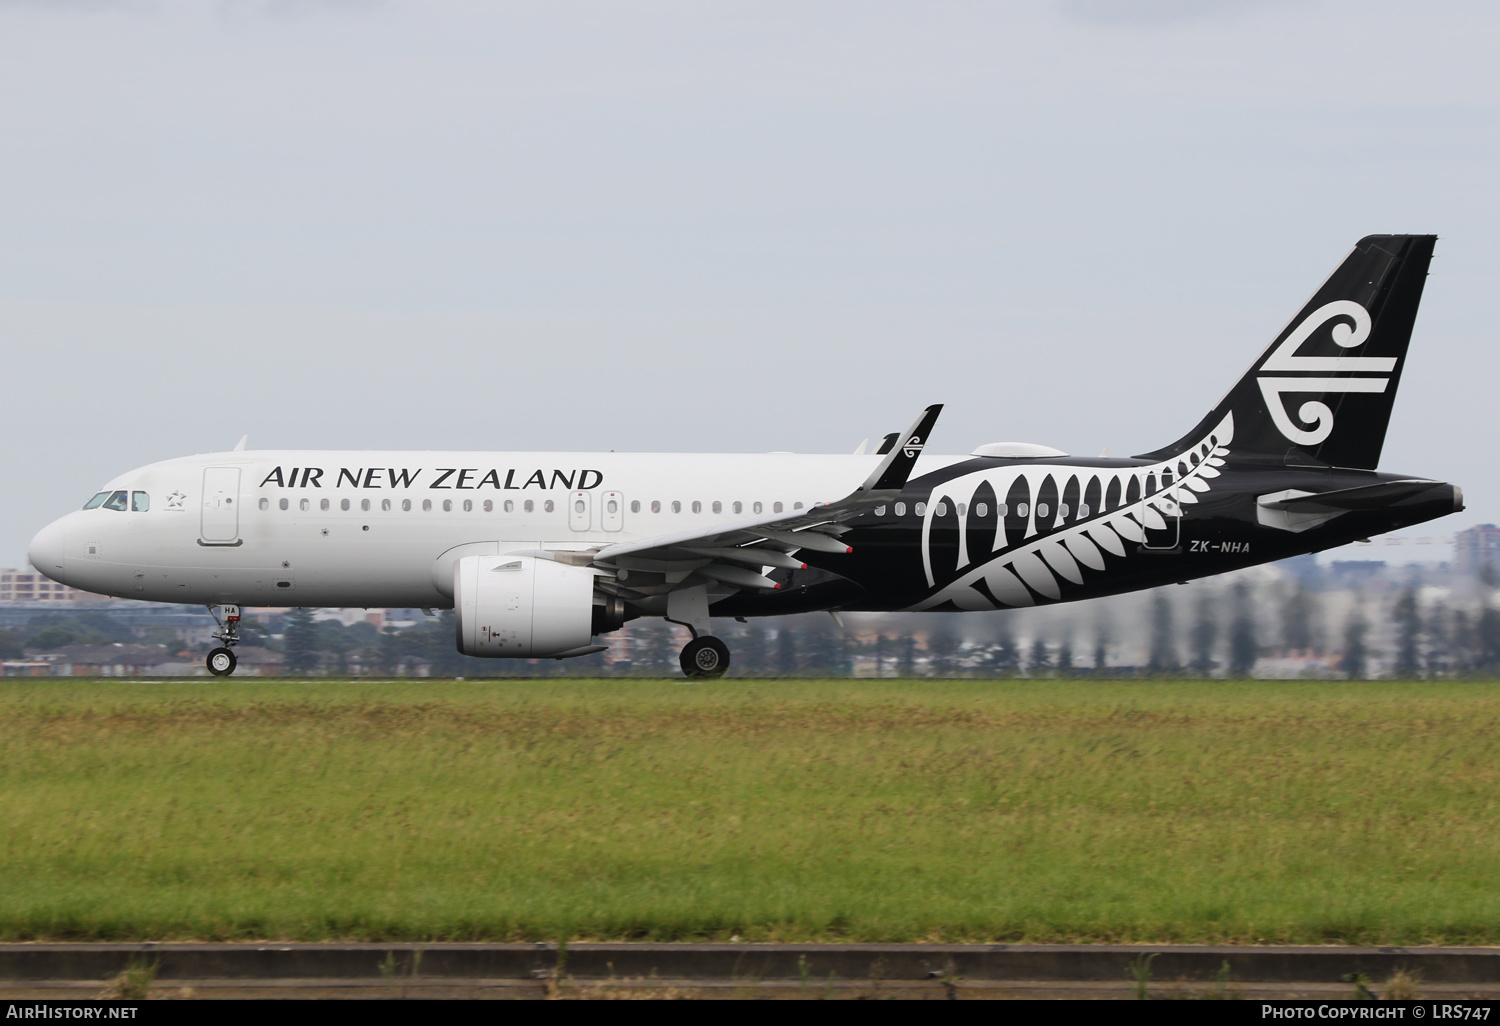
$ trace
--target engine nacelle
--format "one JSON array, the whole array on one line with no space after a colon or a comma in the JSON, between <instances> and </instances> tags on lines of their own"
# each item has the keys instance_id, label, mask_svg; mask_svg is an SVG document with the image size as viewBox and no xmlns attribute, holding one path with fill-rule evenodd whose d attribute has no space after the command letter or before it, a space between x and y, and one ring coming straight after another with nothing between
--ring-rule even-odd
<instances>
[{"instance_id":1,"label":"engine nacelle","mask_svg":"<svg viewBox=\"0 0 1500 1026\"><path fill-rule=\"evenodd\" d=\"M543 658L559 656L590 645L595 621L594 573L585 568L532 557L479 555L460 558L454 564L454 601L457 647L465 655L496 658Z\"/></svg>"}]
</instances>

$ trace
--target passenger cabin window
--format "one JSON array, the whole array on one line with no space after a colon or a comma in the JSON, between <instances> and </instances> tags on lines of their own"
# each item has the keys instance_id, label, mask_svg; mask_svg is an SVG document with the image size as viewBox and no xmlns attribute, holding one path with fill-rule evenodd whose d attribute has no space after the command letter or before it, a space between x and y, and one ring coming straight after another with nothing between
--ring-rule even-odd
<instances>
[{"instance_id":1,"label":"passenger cabin window","mask_svg":"<svg viewBox=\"0 0 1500 1026\"><path fill-rule=\"evenodd\" d=\"M403 512L409 512L412 508L412 504L410 498L402 499L401 506Z\"/></svg>"},{"instance_id":2,"label":"passenger cabin window","mask_svg":"<svg viewBox=\"0 0 1500 1026\"><path fill-rule=\"evenodd\" d=\"M265 511L269 509L269 500L266 496L259 499L258 507L261 511Z\"/></svg>"},{"instance_id":3,"label":"passenger cabin window","mask_svg":"<svg viewBox=\"0 0 1500 1026\"><path fill-rule=\"evenodd\" d=\"M1022 502L1024 503L1018 503L1016 510L1017 516L1024 518L1028 516L1029 510L1029 504Z\"/></svg>"},{"instance_id":4,"label":"passenger cabin window","mask_svg":"<svg viewBox=\"0 0 1500 1026\"><path fill-rule=\"evenodd\" d=\"M960 502L956 504L956 514L961 517L966 515L967 509L966 504Z\"/></svg>"},{"instance_id":5,"label":"passenger cabin window","mask_svg":"<svg viewBox=\"0 0 1500 1026\"><path fill-rule=\"evenodd\" d=\"M514 512L514 500L505 500L503 507L504 512L509 513Z\"/></svg>"},{"instance_id":6,"label":"passenger cabin window","mask_svg":"<svg viewBox=\"0 0 1500 1026\"><path fill-rule=\"evenodd\" d=\"M529 513L533 512L535 507L533 500L528 499L523 502L523 508L524 512Z\"/></svg>"},{"instance_id":7,"label":"passenger cabin window","mask_svg":"<svg viewBox=\"0 0 1500 1026\"><path fill-rule=\"evenodd\" d=\"M95 494L82 508L86 510L97 508L110 496L111 492L106 491Z\"/></svg>"},{"instance_id":8,"label":"passenger cabin window","mask_svg":"<svg viewBox=\"0 0 1500 1026\"><path fill-rule=\"evenodd\" d=\"M755 514L761 514L763 511L763 504L759 501L755 501L752 506L752 512Z\"/></svg>"},{"instance_id":9,"label":"passenger cabin window","mask_svg":"<svg viewBox=\"0 0 1500 1026\"><path fill-rule=\"evenodd\" d=\"M1049 506L1045 503L1039 503L1036 508L1038 518L1046 518L1049 514Z\"/></svg>"},{"instance_id":10,"label":"passenger cabin window","mask_svg":"<svg viewBox=\"0 0 1500 1026\"><path fill-rule=\"evenodd\" d=\"M361 500L360 506L362 511L367 512L371 509L371 501L367 498Z\"/></svg>"},{"instance_id":11,"label":"passenger cabin window","mask_svg":"<svg viewBox=\"0 0 1500 1026\"><path fill-rule=\"evenodd\" d=\"M341 511L349 511L351 504L349 498L345 498L340 501L340 507Z\"/></svg>"},{"instance_id":12,"label":"passenger cabin window","mask_svg":"<svg viewBox=\"0 0 1500 1026\"><path fill-rule=\"evenodd\" d=\"M793 509L798 510L802 509L804 505L802 502L798 501L793 503Z\"/></svg>"},{"instance_id":13,"label":"passenger cabin window","mask_svg":"<svg viewBox=\"0 0 1500 1026\"><path fill-rule=\"evenodd\" d=\"M1090 507L1085 503L1081 503L1078 508L1078 518L1087 518L1090 514Z\"/></svg>"},{"instance_id":14,"label":"passenger cabin window","mask_svg":"<svg viewBox=\"0 0 1500 1026\"><path fill-rule=\"evenodd\" d=\"M280 510L284 511L289 509L289 500L284 497L279 500L278 506Z\"/></svg>"},{"instance_id":15,"label":"passenger cabin window","mask_svg":"<svg viewBox=\"0 0 1500 1026\"><path fill-rule=\"evenodd\" d=\"M1002 518L1008 516L1009 512L1008 504L1004 503L999 503L996 508L996 516Z\"/></svg>"},{"instance_id":16,"label":"passenger cabin window","mask_svg":"<svg viewBox=\"0 0 1500 1026\"><path fill-rule=\"evenodd\" d=\"M716 500L712 504L712 512L715 514L722 514L722 503Z\"/></svg>"},{"instance_id":17,"label":"passenger cabin window","mask_svg":"<svg viewBox=\"0 0 1500 1026\"><path fill-rule=\"evenodd\" d=\"M680 513L682 509L682 505L680 501L674 499L671 504L672 513Z\"/></svg>"},{"instance_id":18,"label":"passenger cabin window","mask_svg":"<svg viewBox=\"0 0 1500 1026\"><path fill-rule=\"evenodd\" d=\"M946 503L940 502L935 505L935 515L941 517L947 515L947 507Z\"/></svg>"},{"instance_id":19,"label":"passenger cabin window","mask_svg":"<svg viewBox=\"0 0 1500 1026\"><path fill-rule=\"evenodd\" d=\"M442 503L442 512L452 512L452 500L446 498Z\"/></svg>"},{"instance_id":20,"label":"passenger cabin window","mask_svg":"<svg viewBox=\"0 0 1500 1026\"><path fill-rule=\"evenodd\" d=\"M981 518L988 516L988 505L982 502L975 505L974 510L977 516Z\"/></svg>"},{"instance_id":21,"label":"passenger cabin window","mask_svg":"<svg viewBox=\"0 0 1500 1026\"><path fill-rule=\"evenodd\" d=\"M330 508L330 500L326 497L321 499L319 507L321 511L328 511Z\"/></svg>"},{"instance_id":22,"label":"passenger cabin window","mask_svg":"<svg viewBox=\"0 0 1500 1026\"><path fill-rule=\"evenodd\" d=\"M661 503L657 500L653 500L650 505L651 513L661 513Z\"/></svg>"},{"instance_id":23,"label":"passenger cabin window","mask_svg":"<svg viewBox=\"0 0 1500 1026\"><path fill-rule=\"evenodd\" d=\"M632 500L630 504L630 511L633 513L639 513L641 509L641 504L639 500Z\"/></svg>"},{"instance_id":24,"label":"passenger cabin window","mask_svg":"<svg viewBox=\"0 0 1500 1026\"><path fill-rule=\"evenodd\" d=\"M886 515L886 506L883 505L875 507L874 512L876 516L882 517Z\"/></svg>"},{"instance_id":25,"label":"passenger cabin window","mask_svg":"<svg viewBox=\"0 0 1500 1026\"><path fill-rule=\"evenodd\" d=\"M903 502L896 502L894 505L894 514L897 516L904 516L906 513L906 504Z\"/></svg>"},{"instance_id":26,"label":"passenger cabin window","mask_svg":"<svg viewBox=\"0 0 1500 1026\"><path fill-rule=\"evenodd\" d=\"M463 502L463 512L472 512L473 507L472 500L466 499Z\"/></svg>"},{"instance_id":27,"label":"passenger cabin window","mask_svg":"<svg viewBox=\"0 0 1500 1026\"><path fill-rule=\"evenodd\" d=\"M691 505L692 512L697 514L702 512L702 502L694 500Z\"/></svg>"},{"instance_id":28,"label":"passenger cabin window","mask_svg":"<svg viewBox=\"0 0 1500 1026\"><path fill-rule=\"evenodd\" d=\"M743 503L739 501L735 501L732 506L732 512L737 515L743 513Z\"/></svg>"},{"instance_id":29,"label":"passenger cabin window","mask_svg":"<svg viewBox=\"0 0 1500 1026\"><path fill-rule=\"evenodd\" d=\"M392 502L389 498L381 500L381 510L384 512L389 512L392 507Z\"/></svg>"},{"instance_id":30,"label":"passenger cabin window","mask_svg":"<svg viewBox=\"0 0 1500 1026\"><path fill-rule=\"evenodd\" d=\"M127 511L127 493L124 491L116 491L109 494L108 498L102 503L102 508L117 511Z\"/></svg>"},{"instance_id":31,"label":"passenger cabin window","mask_svg":"<svg viewBox=\"0 0 1500 1026\"><path fill-rule=\"evenodd\" d=\"M783 503L778 501L773 503L773 513L779 513L783 512Z\"/></svg>"},{"instance_id":32,"label":"passenger cabin window","mask_svg":"<svg viewBox=\"0 0 1500 1026\"><path fill-rule=\"evenodd\" d=\"M493 506L494 508L493 500L486 499L483 503L483 511L487 513L493 512Z\"/></svg>"},{"instance_id":33,"label":"passenger cabin window","mask_svg":"<svg viewBox=\"0 0 1500 1026\"><path fill-rule=\"evenodd\" d=\"M422 512L432 512L432 499L424 499L422 503Z\"/></svg>"},{"instance_id":34,"label":"passenger cabin window","mask_svg":"<svg viewBox=\"0 0 1500 1026\"><path fill-rule=\"evenodd\" d=\"M549 499L544 501L544 512L550 513L555 511L555 505L554 501Z\"/></svg>"},{"instance_id":35,"label":"passenger cabin window","mask_svg":"<svg viewBox=\"0 0 1500 1026\"><path fill-rule=\"evenodd\" d=\"M150 507L150 502L149 493L142 491L132 491L132 510L139 512L149 511Z\"/></svg>"},{"instance_id":36,"label":"passenger cabin window","mask_svg":"<svg viewBox=\"0 0 1500 1026\"><path fill-rule=\"evenodd\" d=\"M299 507L300 511L308 511L310 508L310 499L303 497L299 502Z\"/></svg>"},{"instance_id":37,"label":"passenger cabin window","mask_svg":"<svg viewBox=\"0 0 1500 1026\"><path fill-rule=\"evenodd\" d=\"M925 516L926 510L926 503L918 501L914 507L914 512L917 517Z\"/></svg>"}]
</instances>

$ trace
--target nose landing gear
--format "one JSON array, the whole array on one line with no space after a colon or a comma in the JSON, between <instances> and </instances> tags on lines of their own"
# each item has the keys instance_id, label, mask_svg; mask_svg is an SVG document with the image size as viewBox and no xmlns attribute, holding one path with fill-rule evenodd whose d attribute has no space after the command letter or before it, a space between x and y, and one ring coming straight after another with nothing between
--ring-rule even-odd
<instances>
[{"instance_id":1,"label":"nose landing gear","mask_svg":"<svg viewBox=\"0 0 1500 1026\"><path fill-rule=\"evenodd\" d=\"M219 629L213 632L211 636L221 640L224 644L209 651L206 661L207 668L213 676L227 676L233 673L237 665L237 658L231 648L239 642L238 627L240 619L240 609L238 605L226 604L220 607L208 606L209 611L219 625ZM223 614L222 619L216 609L221 609Z\"/></svg>"},{"instance_id":2,"label":"nose landing gear","mask_svg":"<svg viewBox=\"0 0 1500 1026\"><path fill-rule=\"evenodd\" d=\"M207 656L206 665L211 674L218 676L226 676L232 674L237 665L237 658L231 649L221 646L211 650Z\"/></svg>"}]
</instances>

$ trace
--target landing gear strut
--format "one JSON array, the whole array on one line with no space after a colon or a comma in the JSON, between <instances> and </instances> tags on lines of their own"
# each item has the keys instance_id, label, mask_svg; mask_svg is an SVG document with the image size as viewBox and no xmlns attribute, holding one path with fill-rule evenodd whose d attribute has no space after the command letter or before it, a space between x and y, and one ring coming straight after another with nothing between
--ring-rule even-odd
<instances>
[{"instance_id":1,"label":"landing gear strut","mask_svg":"<svg viewBox=\"0 0 1500 1026\"><path fill-rule=\"evenodd\" d=\"M722 676L730 666L730 654L726 645L710 634L707 588L703 584L671 592L667 595L667 622L680 624L688 628L693 638L680 653L680 663L685 676L691 679L710 679Z\"/></svg>"},{"instance_id":2,"label":"landing gear strut","mask_svg":"<svg viewBox=\"0 0 1500 1026\"><path fill-rule=\"evenodd\" d=\"M237 659L231 648L239 642L238 627L240 619L240 609L238 605L226 604L219 607L223 614L222 620L213 605L208 607L209 611L219 625L219 629L213 632L211 636L222 641L222 645L211 650L206 658L206 665L210 673L216 676L227 676L233 673L237 665Z\"/></svg>"},{"instance_id":3,"label":"landing gear strut","mask_svg":"<svg viewBox=\"0 0 1500 1026\"><path fill-rule=\"evenodd\" d=\"M688 643L681 652L680 661L685 677L696 679L709 679L721 677L728 669L731 661L729 648L716 637L705 635L696 638Z\"/></svg>"}]
</instances>

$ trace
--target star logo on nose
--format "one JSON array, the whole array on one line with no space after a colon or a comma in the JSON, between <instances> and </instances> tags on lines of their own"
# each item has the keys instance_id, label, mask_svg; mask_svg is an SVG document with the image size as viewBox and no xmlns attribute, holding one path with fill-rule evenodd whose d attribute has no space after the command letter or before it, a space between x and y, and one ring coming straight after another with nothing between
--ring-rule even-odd
<instances>
[{"instance_id":1,"label":"star logo on nose","mask_svg":"<svg viewBox=\"0 0 1500 1026\"><path fill-rule=\"evenodd\" d=\"M187 496L178 490L174 490L166 499L166 508L169 510L176 510L180 511L185 509L185 503Z\"/></svg>"}]
</instances>

